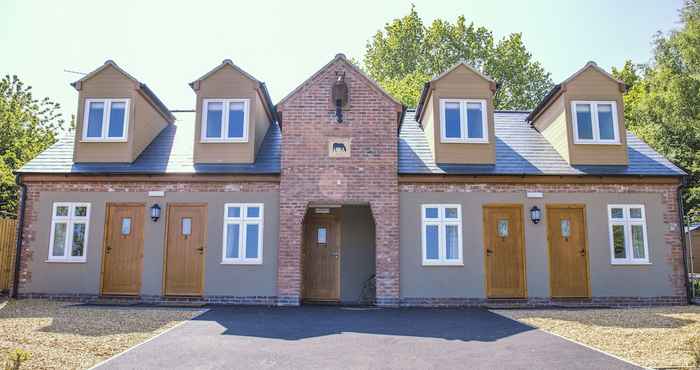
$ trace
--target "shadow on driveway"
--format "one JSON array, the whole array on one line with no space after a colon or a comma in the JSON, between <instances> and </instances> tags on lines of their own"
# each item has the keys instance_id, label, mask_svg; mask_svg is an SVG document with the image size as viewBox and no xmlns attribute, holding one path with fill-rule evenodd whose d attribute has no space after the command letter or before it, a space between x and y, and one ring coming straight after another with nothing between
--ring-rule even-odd
<instances>
[{"instance_id":1,"label":"shadow on driveway","mask_svg":"<svg viewBox=\"0 0 700 370\"><path fill-rule=\"evenodd\" d=\"M174 329L103 364L99 369L280 369L375 369L430 369L434 368L509 369L637 369L633 365L482 309L389 309L305 306L296 308L230 307L214 307L208 312Z\"/></svg>"}]
</instances>

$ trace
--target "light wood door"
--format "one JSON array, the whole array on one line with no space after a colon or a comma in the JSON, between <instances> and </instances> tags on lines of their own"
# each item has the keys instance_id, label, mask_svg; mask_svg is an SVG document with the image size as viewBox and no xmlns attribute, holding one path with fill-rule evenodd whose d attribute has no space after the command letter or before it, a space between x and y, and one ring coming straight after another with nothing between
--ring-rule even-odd
<instances>
[{"instance_id":1,"label":"light wood door","mask_svg":"<svg viewBox=\"0 0 700 370\"><path fill-rule=\"evenodd\" d=\"M165 269L165 294L173 296L201 296L203 291L204 258L206 247L206 218L207 206L200 204L172 204L168 206L167 219Z\"/></svg>"},{"instance_id":2,"label":"light wood door","mask_svg":"<svg viewBox=\"0 0 700 370\"><path fill-rule=\"evenodd\" d=\"M583 205L560 205L546 207L547 218L547 227L550 262L550 288L552 297L567 298L584 298L590 296L589 288L588 257L586 238L586 225Z\"/></svg>"},{"instance_id":3,"label":"light wood door","mask_svg":"<svg viewBox=\"0 0 700 370\"><path fill-rule=\"evenodd\" d=\"M524 298L526 294L524 240L522 219L523 209L521 205L494 205L484 207L484 227L486 283L486 291L488 298Z\"/></svg>"},{"instance_id":4,"label":"light wood door","mask_svg":"<svg viewBox=\"0 0 700 370\"><path fill-rule=\"evenodd\" d=\"M145 204L108 204L107 209L105 237L103 252L102 279L102 295L138 295L140 291L143 266L143 235Z\"/></svg>"},{"instance_id":5,"label":"light wood door","mask_svg":"<svg viewBox=\"0 0 700 370\"><path fill-rule=\"evenodd\" d=\"M323 301L339 301L340 295L340 230L338 220L331 216L323 217L317 216L311 218L306 222L304 244L304 299Z\"/></svg>"}]
</instances>

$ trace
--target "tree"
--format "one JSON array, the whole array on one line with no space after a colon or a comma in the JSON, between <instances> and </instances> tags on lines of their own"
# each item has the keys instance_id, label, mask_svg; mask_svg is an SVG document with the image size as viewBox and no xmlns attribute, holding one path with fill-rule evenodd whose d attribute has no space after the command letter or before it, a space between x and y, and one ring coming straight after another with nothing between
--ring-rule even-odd
<instances>
[{"instance_id":1,"label":"tree","mask_svg":"<svg viewBox=\"0 0 700 370\"><path fill-rule=\"evenodd\" d=\"M54 143L58 134L62 129L64 121L59 111L60 105L46 97L40 100L33 98L31 86L27 86L16 76L5 75L0 82L0 217L4 214L15 214L17 209L17 189L13 172Z\"/></svg>"},{"instance_id":2,"label":"tree","mask_svg":"<svg viewBox=\"0 0 700 370\"><path fill-rule=\"evenodd\" d=\"M408 15L388 23L383 30L379 30L367 44L364 59L364 67L372 78L378 81L380 85L406 105L413 106L417 104L423 84L459 62L463 60L502 84L495 96L495 105L497 109L532 109L546 94L552 86L550 74L546 72L539 62L533 61L532 56L525 47L521 34L512 34L495 43L492 32L484 27L478 27L471 23L467 25L465 17L461 15L454 24L438 18L428 28L424 24L413 6Z\"/></svg>"},{"instance_id":3,"label":"tree","mask_svg":"<svg viewBox=\"0 0 700 370\"><path fill-rule=\"evenodd\" d=\"M636 65L627 60L621 70L613 69L613 75L622 80L630 87L624 97L626 126L656 150L690 174L690 183L684 195L684 207L688 215L700 212L700 6L697 0L687 0L680 12L681 27L666 34L657 33L653 40L653 57L649 63Z\"/></svg>"}]
</instances>

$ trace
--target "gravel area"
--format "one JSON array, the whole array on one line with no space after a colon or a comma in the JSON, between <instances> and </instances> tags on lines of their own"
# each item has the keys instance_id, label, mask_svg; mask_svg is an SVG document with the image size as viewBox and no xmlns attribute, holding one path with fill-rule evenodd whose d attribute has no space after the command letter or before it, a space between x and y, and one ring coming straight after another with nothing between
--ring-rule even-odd
<instances>
[{"instance_id":1,"label":"gravel area","mask_svg":"<svg viewBox=\"0 0 700 370\"><path fill-rule=\"evenodd\" d=\"M515 310L492 310L494 312L544 330L579 342L615 355L646 367L659 368L691 368L693 360L689 350L688 341L692 338L700 336L700 306L681 306L675 307L612 309L565 309Z\"/></svg>"},{"instance_id":2,"label":"gravel area","mask_svg":"<svg viewBox=\"0 0 700 370\"><path fill-rule=\"evenodd\" d=\"M23 364L22 369L83 369L88 368L149 338L175 325L179 322L189 319L205 311L201 309L179 308L129 307L106 307L82 306L71 303L29 299L27 300L10 300L4 307L0 304L0 365L4 362L9 350L17 348L30 352L32 358Z\"/></svg>"}]
</instances>

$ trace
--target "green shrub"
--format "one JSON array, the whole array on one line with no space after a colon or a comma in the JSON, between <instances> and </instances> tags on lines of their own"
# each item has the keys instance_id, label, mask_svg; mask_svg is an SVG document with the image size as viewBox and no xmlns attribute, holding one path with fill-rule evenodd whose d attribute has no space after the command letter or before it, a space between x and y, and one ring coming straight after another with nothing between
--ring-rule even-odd
<instances>
[{"instance_id":1,"label":"green shrub","mask_svg":"<svg viewBox=\"0 0 700 370\"><path fill-rule=\"evenodd\" d=\"M5 365L5 370L16 370L20 369L22 363L30 359L31 357L30 353L21 349L14 349L9 352Z\"/></svg>"}]
</instances>

